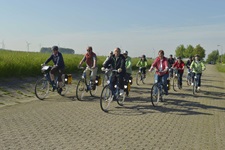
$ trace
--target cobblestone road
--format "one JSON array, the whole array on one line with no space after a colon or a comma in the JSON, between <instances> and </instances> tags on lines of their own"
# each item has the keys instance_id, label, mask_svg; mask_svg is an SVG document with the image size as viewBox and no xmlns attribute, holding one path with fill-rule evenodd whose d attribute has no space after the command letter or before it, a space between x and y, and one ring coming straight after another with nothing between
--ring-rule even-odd
<instances>
[{"instance_id":1,"label":"cobblestone road","mask_svg":"<svg viewBox=\"0 0 225 150\"><path fill-rule=\"evenodd\" d=\"M187 87L184 80L183 89L177 92L170 90L170 94L166 97L166 101L160 106L156 108L151 105L148 101L151 84L136 86L134 85L131 90L130 97L128 97L124 107L120 107L114 102L109 113L105 113L100 109L98 97L93 98L87 97L85 101L78 101L73 99L75 89L71 89L68 97L61 97L55 94L51 93L45 101L40 101L35 98L32 93L33 87L32 83L21 85L20 90L4 86L0 86L0 150L34 150L38 149L43 150L136 150L211 150L224 150L225 144L225 75L217 72L214 65L208 65L202 77L202 85L201 92L194 97L191 92L191 87Z\"/></svg>"}]
</instances>

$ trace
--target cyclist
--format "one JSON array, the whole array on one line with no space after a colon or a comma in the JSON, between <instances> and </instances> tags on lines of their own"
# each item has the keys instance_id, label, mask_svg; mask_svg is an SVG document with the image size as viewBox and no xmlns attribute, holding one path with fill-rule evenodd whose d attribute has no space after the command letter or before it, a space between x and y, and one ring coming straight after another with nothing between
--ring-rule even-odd
<instances>
[{"instance_id":1,"label":"cyclist","mask_svg":"<svg viewBox=\"0 0 225 150\"><path fill-rule=\"evenodd\" d=\"M137 62L136 66L141 68L141 72L143 73L145 79L146 75L146 70L147 64L147 60L145 55L142 55L141 59Z\"/></svg>"},{"instance_id":2,"label":"cyclist","mask_svg":"<svg viewBox=\"0 0 225 150\"><path fill-rule=\"evenodd\" d=\"M189 75L190 77L191 75L191 71L190 66L193 60L193 57L191 56L190 55L189 59L186 64L187 70L188 75L187 73L187 80ZM188 82L187 83L188 85Z\"/></svg>"},{"instance_id":3,"label":"cyclist","mask_svg":"<svg viewBox=\"0 0 225 150\"><path fill-rule=\"evenodd\" d=\"M192 69L192 73L193 79L196 74L197 78L197 82L198 80L197 87L198 85L197 89L199 92L201 84L201 80L202 70L203 72L206 68L204 63L200 60L200 57L197 53L195 56L195 61L192 62L190 66L190 69Z\"/></svg>"},{"instance_id":4,"label":"cyclist","mask_svg":"<svg viewBox=\"0 0 225 150\"><path fill-rule=\"evenodd\" d=\"M98 67L97 66L97 57L95 53L93 51L92 47L90 46L87 47L87 52L84 56L82 60L80 62L78 67L79 67L84 63L82 62L86 62L87 67L86 68L84 71L88 77L90 75L90 81L91 87L94 91L96 87L94 83L95 83ZM91 75L89 74L91 73Z\"/></svg>"},{"instance_id":5,"label":"cyclist","mask_svg":"<svg viewBox=\"0 0 225 150\"><path fill-rule=\"evenodd\" d=\"M103 67L105 63L113 54L113 51L110 51L109 56L108 55L103 63ZM109 66L106 68L110 68L110 64Z\"/></svg>"},{"instance_id":6,"label":"cyclist","mask_svg":"<svg viewBox=\"0 0 225 150\"><path fill-rule=\"evenodd\" d=\"M178 57L176 62L173 64L172 68L176 68L177 70L178 75L178 79L181 89L182 87L182 78L184 70L185 65L183 61L182 62L181 57Z\"/></svg>"},{"instance_id":7,"label":"cyclist","mask_svg":"<svg viewBox=\"0 0 225 150\"><path fill-rule=\"evenodd\" d=\"M56 88L56 87L54 79L54 76L57 72L58 74L58 82L59 86L58 93L60 93L61 95L63 83L62 82L62 74L64 73L65 67L64 60L62 55L58 50L58 46L53 46L52 49L53 53L51 55L45 62L43 65L45 65L51 61L52 60L54 64L54 65L51 70L50 73L50 75L51 83L53 87L53 92Z\"/></svg>"},{"instance_id":8,"label":"cyclist","mask_svg":"<svg viewBox=\"0 0 225 150\"><path fill-rule=\"evenodd\" d=\"M169 67L168 65L168 61L166 57L164 57L164 52L163 50L159 50L158 55L158 56L154 61L149 70L150 71L151 71L155 68L156 71L155 76L155 82L161 81L164 86L165 95L168 95L167 81L168 75L169 77L168 72Z\"/></svg>"},{"instance_id":9,"label":"cyclist","mask_svg":"<svg viewBox=\"0 0 225 150\"><path fill-rule=\"evenodd\" d=\"M170 77L173 77L173 69L171 68L175 62L175 59L174 59L172 54L171 53L169 59L168 57L168 62L170 74Z\"/></svg>"},{"instance_id":10,"label":"cyclist","mask_svg":"<svg viewBox=\"0 0 225 150\"><path fill-rule=\"evenodd\" d=\"M114 86L117 82L120 84L118 84L120 91L120 95L123 95L124 91L124 81L123 81L125 77L126 73L125 62L125 58L121 53L121 52L120 48L115 48L114 53L105 63L102 68L102 70L106 70L104 69L110 64L113 70L118 70L118 73L114 72L112 72L112 76L110 78L110 89L114 92ZM114 95L116 93L111 93Z\"/></svg>"},{"instance_id":11,"label":"cyclist","mask_svg":"<svg viewBox=\"0 0 225 150\"><path fill-rule=\"evenodd\" d=\"M132 68L131 57L128 56L128 51L124 51L123 54L125 58L125 62L126 72L126 77L125 78L127 82L131 76L132 72Z\"/></svg>"}]
</instances>

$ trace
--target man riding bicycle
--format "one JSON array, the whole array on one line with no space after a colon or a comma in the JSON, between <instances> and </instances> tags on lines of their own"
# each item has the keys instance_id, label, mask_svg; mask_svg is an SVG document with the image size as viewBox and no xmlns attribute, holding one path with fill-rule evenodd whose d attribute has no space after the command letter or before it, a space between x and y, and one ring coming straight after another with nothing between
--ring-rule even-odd
<instances>
[{"instance_id":1,"label":"man riding bicycle","mask_svg":"<svg viewBox=\"0 0 225 150\"><path fill-rule=\"evenodd\" d=\"M141 59L137 62L136 66L140 68L141 68L141 72L143 73L145 79L146 75L146 68L148 64L147 65L147 60L145 55L142 55Z\"/></svg>"},{"instance_id":2,"label":"man riding bicycle","mask_svg":"<svg viewBox=\"0 0 225 150\"><path fill-rule=\"evenodd\" d=\"M195 61L192 62L190 66L190 69L192 69L192 77L193 79L195 75L197 78L198 83L197 84L197 89L199 92L201 84L201 80L202 70L203 72L206 68L204 63L200 60L200 56L199 55L195 55Z\"/></svg>"},{"instance_id":3,"label":"man riding bicycle","mask_svg":"<svg viewBox=\"0 0 225 150\"><path fill-rule=\"evenodd\" d=\"M171 69L171 68L175 62L175 59L174 59L172 54L170 54L170 57L168 59L168 64L170 71L169 69L170 73L170 77L173 77L173 69Z\"/></svg>"},{"instance_id":4,"label":"man riding bicycle","mask_svg":"<svg viewBox=\"0 0 225 150\"><path fill-rule=\"evenodd\" d=\"M81 64L82 65L85 61L87 66L86 69L84 71L88 77L90 75L90 79L91 87L94 91L96 87L95 82L98 68L97 65L97 57L95 53L94 53L92 48L90 45L87 49L87 53L85 54L83 58L80 62L78 67L80 68ZM90 71L91 72L91 76L90 73Z\"/></svg>"},{"instance_id":5,"label":"man riding bicycle","mask_svg":"<svg viewBox=\"0 0 225 150\"><path fill-rule=\"evenodd\" d=\"M62 54L58 51L58 46L53 46L52 49L53 53L52 54L46 61L43 65L45 65L51 61L52 60L54 64L54 66L52 68L50 72L50 75L51 83L53 87L53 92L56 88L56 87L54 79L54 74L58 73L58 82L59 86L58 93L61 93L62 91L62 85L63 87L62 78L62 74L64 73L65 67L65 66Z\"/></svg>"},{"instance_id":6,"label":"man riding bicycle","mask_svg":"<svg viewBox=\"0 0 225 150\"><path fill-rule=\"evenodd\" d=\"M114 84L115 86L118 82L118 84L120 91L120 95L123 95L124 91L124 80L126 73L125 62L125 58L121 53L121 52L120 48L116 48L114 51L114 53L105 63L102 68L102 70L105 70L110 63L112 69L115 70L119 71L117 72L112 72L112 76L110 78L110 88L113 93L114 91ZM115 94L114 92L113 95Z\"/></svg>"},{"instance_id":7,"label":"man riding bicycle","mask_svg":"<svg viewBox=\"0 0 225 150\"><path fill-rule=\"evenodd\" d=\"M126 78L125 76L126 81L128 81L132 74L132 68L131 57L128 56L128 51L124 51L123 54L125 58L125 62L126 72Z\"/></svg>"},{"instance_id":8,"label":"man riding bicycle","mask_svg":"<svg viewBox=\"0 0 225 150\"><path fill-rule=\"evenodd\" d=\"M164 52L165 51L161 50L158 52L158 56L154 61L150 69L148 70L151 71L155 68L156 71L155 76L155 83L159 82L160 80L164 86L165 95L168 95L167 81L168 75L169 77L168 72L169 67L168 65L168 61L166 57L164 57Z\"/></svg>"},{"instance_id":9,"label":"man riding bicycle","mask_svg":"<svg viewBox=\"0 0 225 150\"><path fill-rule=\"evenodd\" d=\"M176 62L173 64L172 68L176 68L177 70L177 72L176 72L178 75L178 79L181 89L182 87L182 78L184 70L185 65L183 61L182 62L181 57L178 57Z\"/></svg>"}]
</instances>

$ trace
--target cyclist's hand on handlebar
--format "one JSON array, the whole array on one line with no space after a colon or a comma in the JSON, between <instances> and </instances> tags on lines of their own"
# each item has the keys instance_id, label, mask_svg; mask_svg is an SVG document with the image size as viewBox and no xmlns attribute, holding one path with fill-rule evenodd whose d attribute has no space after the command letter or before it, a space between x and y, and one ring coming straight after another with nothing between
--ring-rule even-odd
<instances>
[{"instance_id":1,"label":"cyclist's hand on handlebar","mask_svg":"<svg viewBox=\"0 0 225 150\"><path fill-rule=\"evenodd\" d=\"M41 67L45 66L45 64L41 64Z\"/></svg>"},{"instance_id":2,"label":"cyclist's hand on handlebar","mask_svg":"<svg viewBox=\"0 0 225 150\"><path fill-rule=\"evenodd\" d=\"M118 70L118 73L122 72L122 69L120 67Z\"/></svg>"}]
</instances>

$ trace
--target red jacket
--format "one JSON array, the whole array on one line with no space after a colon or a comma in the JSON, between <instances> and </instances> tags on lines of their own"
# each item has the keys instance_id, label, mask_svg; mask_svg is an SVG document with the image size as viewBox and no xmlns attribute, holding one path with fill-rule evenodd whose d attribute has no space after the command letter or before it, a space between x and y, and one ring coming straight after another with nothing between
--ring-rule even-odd
<instances>
[{"instance_id":1,"label":"red jacket","mask_svg":"<svg viewBox=\"0 0 225 150\"><path fill-rule=\"evenodd\" d=\"M183 69L185 65L183 61L181 59L181 62L179 64L178 61L175 62L172 67L175 68L177 68L179 73L183 73L184 71L184 69Z\"/></svg>"},{"instance_id":2,"label":"red jacket","mask_svg":"<svg viewBox=\"0 0 225 150\"><path fill-rule=\"evenodd\" d=\"M168 71L164 72L159 72L164 70L167 69L168 69L168 61L166 57L163 57L162 61L158 56L153 63L151 67L152 68L156 68L156 75L157 73L160 77L161 76L165 74L168 74Z\"/></svg>"}]
</instances>

